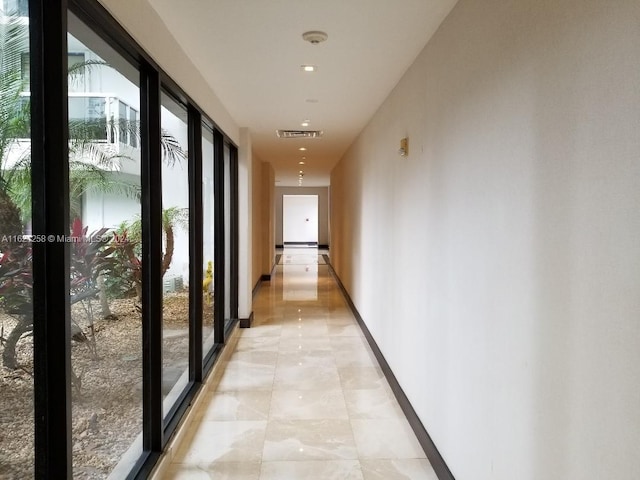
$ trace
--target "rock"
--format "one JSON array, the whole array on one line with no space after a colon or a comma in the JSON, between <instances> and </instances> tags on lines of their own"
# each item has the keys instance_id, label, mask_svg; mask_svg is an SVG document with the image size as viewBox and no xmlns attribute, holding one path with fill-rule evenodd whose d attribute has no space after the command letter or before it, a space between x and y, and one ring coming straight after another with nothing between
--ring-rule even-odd
<instances>
[{"instance_id":1,"label":"rock","mask_svg":"<svg viewBox=\"0 0 640 480\"><path fill-rule=\"evenodd\" d=\"M98 415L94 412L91 416L88 421L88 428L92 431L97 432L98 430Z\"/></svg>"}]
</instances>

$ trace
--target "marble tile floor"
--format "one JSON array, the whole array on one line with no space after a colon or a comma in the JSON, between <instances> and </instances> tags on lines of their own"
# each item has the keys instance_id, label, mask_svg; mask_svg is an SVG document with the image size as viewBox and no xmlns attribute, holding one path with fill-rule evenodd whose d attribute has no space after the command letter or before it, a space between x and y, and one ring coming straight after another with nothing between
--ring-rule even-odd
<instances>
[{"instance_id":1,"label":"marble tile floor","mask_svg":"<svg viewBox=\"0 0 640 480\"><path fill-rule=\"evenodd\" d=\"M241 329L235 347L215 381L207 382L201 401L197 402L178 444L174 446L170 462L155 478L182 480L216 479L235 480L341 480L345 479L372 480L418 479L438 480L399 406L359 327L322 259L307 250L285 249L283 256L289 262L278 266L275 279L263 285L254 301L254 323L251 329ZM301 297L286 295L297 288L305 292Z\"/></svg>"}]
</instances>

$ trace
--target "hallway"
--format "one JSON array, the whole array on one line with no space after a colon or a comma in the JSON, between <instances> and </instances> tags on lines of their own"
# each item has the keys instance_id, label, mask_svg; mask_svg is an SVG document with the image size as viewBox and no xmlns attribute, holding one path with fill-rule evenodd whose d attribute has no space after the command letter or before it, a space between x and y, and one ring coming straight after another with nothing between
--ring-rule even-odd
<instances>
[{"instance_id":1,"label":"hallway","mask_svg":"<svg viewBox=\"0 0 640 480\"><path fill-rule=\"evenodd\" d=\"M284 249L272 281L263 284L254 300L255 319L252 328L240 330L230 341L231 356L205 385L174 448L168 452L172 462L165 468L160 468L155 477L165 479L226 479L230 480L337 479L416 479L435 480L436 476L412 431L323 258L315 248Z\"/></svg>"}]
</instances>

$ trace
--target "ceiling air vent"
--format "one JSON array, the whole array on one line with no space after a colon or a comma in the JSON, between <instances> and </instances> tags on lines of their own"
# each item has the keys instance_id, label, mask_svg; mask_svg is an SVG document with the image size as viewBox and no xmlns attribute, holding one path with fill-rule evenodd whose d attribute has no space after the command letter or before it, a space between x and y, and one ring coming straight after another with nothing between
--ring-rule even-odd
<instances>
[{"instance_id":1,"label":"ceiling air vent","mask_svg":"<svg viewBox=\"0 0 640 480\"><path fill-rule=\"evenodd\" d=\"M279 138L318 138L322 137L323 133L322 131L312 130L277 130L276 133Z\"/></svg>"}]
</instances>

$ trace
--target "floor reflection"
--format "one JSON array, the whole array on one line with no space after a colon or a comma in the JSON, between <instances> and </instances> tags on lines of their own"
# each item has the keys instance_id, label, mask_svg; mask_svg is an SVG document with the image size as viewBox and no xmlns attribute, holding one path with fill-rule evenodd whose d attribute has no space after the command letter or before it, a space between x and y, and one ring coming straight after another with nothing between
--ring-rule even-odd
<instances>
[{"instance_id":1,"label":"floor reflection","mask_svg":"<svg viewBox=\"0 0 640 480\"><path fill-rule=\"evenodd\" d=\"M190 423L186 423L182 442L174 447L170 462L154 476L154 480L225 479L230 480L349 479L356 480L391 479L438 480L425 456L354 316L322 257L309 249L287 249L281 257L274 277L262 284L253 301L254 321L251 327L241 330L232 354L219 375L208 381L200 401L193 406ZM284 300L283 291L292 299L310 299L300 302Z\"/></svg>"},{"instance_id":2,"label":"floor reflection","mask_svg":"<svg viewBox=\"0 0 640 480\"><path fill-rule=\"evenodd\" d=\"M318 254L318 249L306 247L304 248L285 248L279 262L283 265L283 300L290 301L314 301L318 299L318 264L325 261Z\"/></svg>"}]
</instances>

